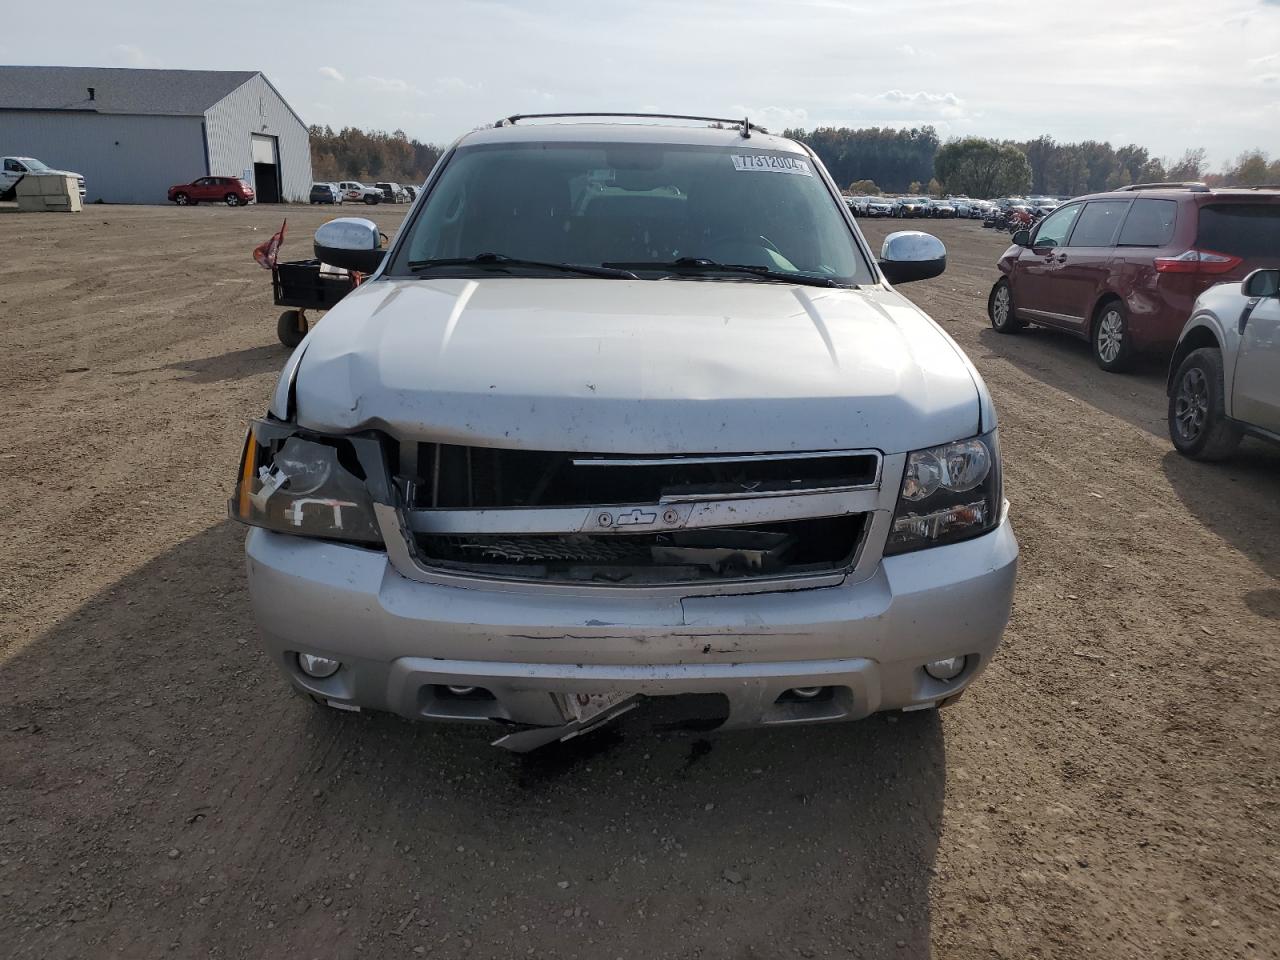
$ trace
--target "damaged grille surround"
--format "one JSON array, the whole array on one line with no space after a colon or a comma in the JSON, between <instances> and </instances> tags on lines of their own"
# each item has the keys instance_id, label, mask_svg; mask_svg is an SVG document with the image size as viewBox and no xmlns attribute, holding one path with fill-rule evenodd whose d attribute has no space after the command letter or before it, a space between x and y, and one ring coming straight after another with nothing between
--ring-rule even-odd
<instances>
[{"instance_id":1,"label":"damaged grille surround","mask_svg":"<svg viewBox=\"0 0 1280 960\"><path fill-rule=\"evenodd\" d=\"M462 577L592 586L655 586L844 575L856 564L880 503L884 458L875 450L743 455L615 456L476 448L422 443L402 450L400 463L417 467L394 478L399 502L393 513L409 560L417 570Z\"/></svg>"}]
</instances>

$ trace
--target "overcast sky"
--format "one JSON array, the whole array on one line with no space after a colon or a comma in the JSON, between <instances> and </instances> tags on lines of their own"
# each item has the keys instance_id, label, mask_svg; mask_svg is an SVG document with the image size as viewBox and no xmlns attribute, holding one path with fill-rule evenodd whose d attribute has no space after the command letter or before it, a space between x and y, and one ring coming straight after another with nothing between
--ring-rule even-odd
<instances>
[{"instance_id":1,"label":"overcast sky","mask_svg":"<svg viewBox=\"0 0 1280 960\"><path fill-rule=\"evenodd\" d=\"M419 139L442 142L513 111L656 110L751 117L769 127L833 125L935 125L943 136L971 134L1022 139L1046 132L1060 140L1096 139L1145 145L1159 156L1175 156L1188 146L1205 146L1215 167L1252 146L1280 155L1280 0L1169 0L1040 2L885 0L631 0L451 0L447 3L389 0L369 5L348 1L152 3L139 0L61 0L52 7L33 2L7 4L0 33L0 63L263 70L307 122L403 130Z\"/></svg>"}]
</instances>

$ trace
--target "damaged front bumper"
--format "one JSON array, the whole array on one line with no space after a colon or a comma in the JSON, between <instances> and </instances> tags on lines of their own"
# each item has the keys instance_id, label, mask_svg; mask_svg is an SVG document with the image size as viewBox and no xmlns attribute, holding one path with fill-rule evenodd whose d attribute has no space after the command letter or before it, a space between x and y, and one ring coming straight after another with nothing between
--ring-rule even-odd
<instances>
[{"instance_id":1,"label":"damaged front bumper","mask_svg":"<svg viewBox=\"0 0 1280 960\"><path fill-rule=\"evenodd\" d=\"M1010 614L1017 557L1017 543L1007 519L990 533L965 542L877 560L859 576L781 585L730 583L649 590L562 586L552 589L479 581L424 582L401 575L385 552L252 529L246 544L251 600L269 653L297 687L335 706L389 711L415 720L496 721L572 730L591 726L565 711L566 697L579 694L633 697L708 696L720 703L725 728L858 719L880 710L927 709L959 694L991 660ZM340 660L343 667L326 679L307 676L297 666L299 652ZM967 658L962 673L945 682L928 675L923 664L955 655ZM821 688L823 695L807 698L789 695L798 688Z\"/></svg>"}]
</instances>

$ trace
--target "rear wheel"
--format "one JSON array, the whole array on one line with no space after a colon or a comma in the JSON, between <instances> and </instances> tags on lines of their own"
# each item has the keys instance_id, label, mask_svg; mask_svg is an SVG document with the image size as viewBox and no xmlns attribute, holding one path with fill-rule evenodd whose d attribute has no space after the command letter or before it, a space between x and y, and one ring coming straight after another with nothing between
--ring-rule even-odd
<instances>
[{"instance_id":1,"label":"rear wheel","mask_svg":"<svg viewBox=\"0 0 1280 960\"><path fill-rule=\"evenodd\" d=\"M277 332L278 338L282 344L291 349L296 348L308 331L308 322L300 310L292 309L282 312L278 319Z\"/></svg>"},{"instance_id":2,"label":"rear wheel","mask_svg":"<svg viewBox=\"0 0 1280 960\"><path fill-rule=\"evenodd\" d=\"M1219 460L1228 457L1238 446L1242 434L1240 428L1225 415L1223 366L1221 352L1215 348L1201 348L1191 352L1183 361L1175 376L1168 406L1168 423L1171 440L1178 451L1194 460Z\"/></svg>"},{"instance_id":3,"label":"rear wheel","mask_svg":"<svg viewBox=\"0 0 1280 960\"><path fill-rule=\"evenodd\" d=\"M1119 301L1113 300L1105 303L1100 307L1093 326L1091 339L1095 361L1103 371L1115 373L1124 372L1131 367L1134 353L1127 321L1127 311Z\"/></svg>"},{"instance_id":4,"label":"rear wheel","mask_svg":"<svg viewBox=\"0 0 1280 960\"><path fill-rule=\"evenodd\" d=\"M235 193L229 193L225 195L224 200L227 206L232 207L238 206L240 203L240 199Z\"/></svg>"},{"instance_id":5,"label":"rear wheel","mask_svg":"<svg viewBox=\"0 0 1280 960\"><path fill-rule=\"evenodd\" d=\"M1014 307L1011 288L1007 279L1002 278L993 287L989 296L988 311L993 329L1002 334L1014 334L1025 328L1025 323L1016 317Z\"/></svg>"},{"instance_id":6,"label":"rear wheel","mask_svg":"<svg viewBox=\"0 0 1280 960\"><path fill-rule=\"evenodd\" d=\"M181 192L174 195L174 201L176 204L181 206L188 205L190 201L188 194Z\"/></svg>"}]
</instances>

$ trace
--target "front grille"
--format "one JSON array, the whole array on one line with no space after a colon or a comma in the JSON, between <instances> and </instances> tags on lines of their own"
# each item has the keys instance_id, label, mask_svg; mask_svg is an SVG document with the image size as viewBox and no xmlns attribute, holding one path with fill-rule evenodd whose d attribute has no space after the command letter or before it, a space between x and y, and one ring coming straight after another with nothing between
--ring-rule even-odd
<instances>
[{"instance_id":1,"label":"front grille","mask_svg":"<svg viewBox=\"0 0 1280 960\"><path fill-rule=\"evenodd\" d=\"M783 522L669 531L647 534L477 535L418 534L415 538L420 561L434 567L481 574L569 582L613 584L643 584L811 575L842 569L853 563L866 525L864 513Z\"/></svg>"},{"instance_id":2,"label":"front grille","mask_svg":"<svg viewBox=\"0 0 1280 960\"><path fill-rule=\"evenodd\" d=\"M840 451L797 454L628 456L498 449L426 443L417 446L416 462L402 466L410 509L527 507L669 502L679 500L785 495L868 486L879 482L880 457L875 451Z\"/></svg>"},{"instance_id":3,"label":"front grille","mask_svg":"<svg viewBox=\"0 0 1280 960\"><path fill-rule=\"evenodd\" d=\"M395 476L418 566L466 575L589 584L664 584L813 576L847 569L855 563L878 493L882 460L877 450L715 455L614 455L497 449L423 443L400 446Z\"/></svg>"}]
</instances>

